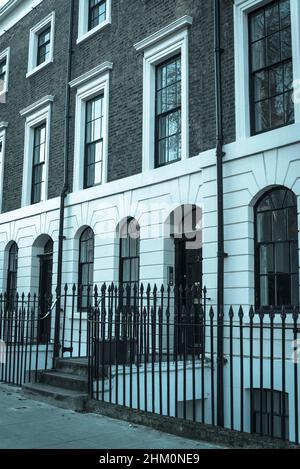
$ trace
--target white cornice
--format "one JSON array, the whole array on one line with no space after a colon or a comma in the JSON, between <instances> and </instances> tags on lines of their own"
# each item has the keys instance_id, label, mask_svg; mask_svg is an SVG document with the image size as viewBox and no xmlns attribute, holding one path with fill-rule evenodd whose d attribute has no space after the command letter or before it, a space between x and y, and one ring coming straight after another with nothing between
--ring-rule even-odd
<instances>
[{"instance_id":1,"label":"white cornice","mask_svg":"<svg viewBox=\"0 0 300 469\"><path fill-rule=\"evenodd\" d=\"M44 0L8 0L8 2L3 5L0 9L0 37L4 34L17 23L25 16L29 13L39 4Z\"/></svg>"},{"instance_id":2,"label":"white cornice","mask_svg":"<svg viewBox=\"0 0 300 469\"><path fill-rule=\"evenodd\" d=\"M0 8L0 18L2 18L11 11L12 11L13 8L17 6L17 4L20 4L21 2L21 0L9 0L1 7Z\"/></svg>"},{"instance_id":3,"label":"white cornice","mask_svg":"<svg viewBox=\"0 0 300 469\"><path fill-rule=\"evenodd\" d=\"M69 84L71 88L74 88L80 86L93 78L113 69L113 63L111 62L106 61L92 69L80 76L72 80Z\"/></svg>"},{"instance_id":4,"label":"white cornice","mask_svg":"<svg viewBox=\"0 0 300 469\"><path fill-rule=\"evenodd\" d=\"M186 15L171 23L167 26L156 32L144 39L135 44L134 43L134 48L138 51L142 51L163 39L172 34L180 30L189 26L193 24L193 17Z\"/></svg>"},{"instance_id":5,"label":"white cornice","mask_svg":"<svg viewBox=\"0 0 300 469\"><path fill-rule=\"evenodd\" d=\"M54 101L54 96L50 95L47 95L29 106L20 111L20 115L22 116L26 116L34 112L38 109Z\"/></svg>"}]
</instances>

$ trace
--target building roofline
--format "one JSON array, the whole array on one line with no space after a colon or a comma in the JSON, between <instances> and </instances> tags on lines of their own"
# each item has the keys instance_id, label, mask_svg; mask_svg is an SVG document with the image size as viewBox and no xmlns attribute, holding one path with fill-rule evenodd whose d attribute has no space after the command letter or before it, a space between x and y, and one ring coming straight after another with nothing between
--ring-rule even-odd
<instances>
[{"instance_id":1,"label":"building roofline","mask_svg":"<svg viewBox=\"0 0 300 469\"><path fill-rule=\"evenodd\" d=\"M9 0L1 7L0 8L0 23L2 19L3 18L14 9L17 5L21 3L21 0Z\"/></svg>"},{"instance_id":2,"label":"building roofline","mask_svg":"<svg viewBox=\"0 0 300 469\"><path fill-rule=\"evenodd\" d=\"M42 2L44 0L8 0L5 4L0 7L0 37L13 27L17 23L25 16Z\"/></svg>"}]
</instances>

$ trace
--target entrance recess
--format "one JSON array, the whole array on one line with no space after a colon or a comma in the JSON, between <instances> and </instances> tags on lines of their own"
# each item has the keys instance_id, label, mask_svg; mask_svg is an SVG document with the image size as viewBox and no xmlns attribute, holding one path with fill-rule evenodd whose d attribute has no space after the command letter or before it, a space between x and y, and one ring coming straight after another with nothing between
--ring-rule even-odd
<instances>
[{"instance_id":1,"label":"entrance recess","mask_svg":"<svg viewBox=\"0 0 300 469\"><path fill-rule=\"evenodd\" d=\"M175 301L176 310L178 317L178 324L175 333L178 336L174 338L178 345L178 352L181 353L185 350L190 353L195 347L199 353L202 349L202 339L201 314L202 292L203 288L202 281L202 240L201 221L202 215L201 211L198 207L190 205L180 207L171 214L171 235L174 240L175 262L175 283L177 287Z\"/></svg>"},{"instance_id":2,"label":"entrance recess","mask_svg":"<svg viewBox=\"0 0 300 469\"><path fill-rule=\"evenodd\" d=\"M44 248L44 253L39 255L40 263L39 286L39 308L41 317L44 318L47 314L51 305L52 299L52 280L53 258L53 243L52 239L49 239ZM50 336L51 323L51 319L50 315L44 320L40 321L40 324L38 338L40 343L46 343Z\"/></svg>"}]
</instances>

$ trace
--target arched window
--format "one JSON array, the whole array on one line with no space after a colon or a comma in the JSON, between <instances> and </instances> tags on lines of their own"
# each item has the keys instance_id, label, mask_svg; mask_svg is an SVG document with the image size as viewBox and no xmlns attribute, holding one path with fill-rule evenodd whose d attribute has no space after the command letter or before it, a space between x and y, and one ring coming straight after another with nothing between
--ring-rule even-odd
<instances>
[{"instance_id":1,"label":"arched window","mask_svg":"<svg viewBox=\"0 0 300 469\"><path fill-rule=\"evenodd\" d=\"M17 289L17 279L18 257L18 245L14 242L11 246L9 250L8 264L7 279L7 288L8 308L13 309L15 305Z\"/></svg>"},{"instance_id":2,"label":"arched window","mask_svg":"<svg viewBox=\"0 0 300 469\"><path fill-rule=\"evenodd\" d=\"M93 297L93 282L94 260L94 234L92 228L86 228L82 234L80 238L79 261L79 275L78 290L81 295L79 295L79 308L83 309L83 310L87 309L90 304Z\"/></svg>"},{"instance_id":3,"label":"arched window","mask_svg":"<svg viewBox=\"0 0 300 469\"><path fill-rule=\"evenodd\" d=\"M139 269L140 247L140 228L138 223L134 218L129 218L120 229L120 265L119 276L120 284L124 284L123 285L125 289L128 284L133 288L136 283L138 288L139 280Z\"/></svg>"},{"instance_id":4,"label":"arched window","mask_svg":"<svg viewBox=\"0 0 300 469\"><path fill-rule=\"evenodd\" d=\"M296 196L288 189L281 187L270 191L259 200L255 208L255 228L256 248L255 252L256 274L256 306L299 306L299 274L297 204Z\"/></svg>"}]
</instances>

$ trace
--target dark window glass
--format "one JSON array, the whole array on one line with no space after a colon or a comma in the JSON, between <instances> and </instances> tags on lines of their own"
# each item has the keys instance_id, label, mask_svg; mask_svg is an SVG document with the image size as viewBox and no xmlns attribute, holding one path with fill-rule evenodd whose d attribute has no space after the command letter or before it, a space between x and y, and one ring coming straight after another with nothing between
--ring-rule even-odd
<instances>
[{"instance_id":1,"label":"dark window glass","mask_svg":"<svg viewBox=\"0 0 300 469\"><path fill-rule=\"evenodd\" d=\"M298 266L299 262L298 251L298 232L296 196L290 191L284 188L274 189L263 197L256 206L256 302L258 307L263 306L298 306L299 302L299 283Z\"/></svg>"},{"instance_id":2,"label":"dark window glass","mask_svg":"<svg viewBox=\"0 0 300 469\"><path fill-rule=\"evenodd\" d=\"M37 61L37 65L39 65L49 60L50 56L51 31L51 27L49 27L46 29L38 35L38 42Z\"/></svg>"},{"instance_id":3,"label":"dark window glass","mask_svg":"<svg viewBox=\"0 0 300 469\"><path fill-rule=\"evenodd\" d=\"M46 125L45 123L34 129L33 161L32 184L32 192L31 203L34 204L40 202L42 199L42 191L44 183L44 172L45 158L46 136Z\"/></svg>"},{"instance_id":4,"label":"dark window glass","mask_svg":"<svg viewBox=\"0 0 300 469\"><path fill-rule=\"evenodd\" d=\"M93 282L94 260L94 234L92 228L87 228L82 234L80 238L79 263L79 274L78 289L79 293L78 297L79 301L78 307L82 310L87 310L91 304L93 299Z\"/></svg>"},{"instance_id":5,"label":"dark window glass","mask_svg":"<svg viewBox=\"0 0 300 469\"><path fill-rule=\"evenodd\" d=\"M125 224L120 231L120 282L126 290L128 284L130 287L131 295L133 295L133 289L135 285L138 289L139 279L139 269L140 247L140 228L138 222L134 219L129 219Z\"/></svg>"},{"instance_id":6,"label":"dark window glass","mask_svg":"<svg viewBox=\"0 0 300 469\"><path fill-rule=\"evenodd\" d=\"M181 57L177 56L156 67L156 166L161 166L181 159Z\"/></svg>"},{"instance_id":7,"label":"dark window glass","mask_svg":"<svg viewBox=\"0 0 300 469\"><path fill-rule=\"evenodd\" d=\"M89 13L88 30L91 30L106 20L106 0L89 0Z\"/></svg>"},{"instance_id":8,"label":"dark window glass","mask_svg":"<svg viewBox=\"0 0 300 469\"><path fill-rule=\"evenodd\" d=\"M294 104L292 99L293 87L292 53L291 36L290 0L276 0L255 12L249 15L250 47L250 67L251 111L252 133L257 133L273 129L294 122Z\"/></svg>"},{"instance_id":9,"label":"dark window glass","mask_svg":"<svg viewBox=\"0 0 300 469\"><path fill-rule=\"evenodd\" d=\"M8 264L7 279L7 295L8 309L13 310L16 304L17 282L18 255L18 247L16 243L13 243L9 250Z\"/></svg>"},{"instance_id":10,"label":"dark window glass","mask_svg":"<svg viewBox=\"0 0 300 469\"><path fill-rule=\"evenodd\" d=\"M7 59L5 58L4 60L0 61L0 92L4 90L5 86L6 77L7 67Z\"/></svg>"},{"instance_id":11,"label":"dark window glass","mask_svg":"<svg viewBox=\"0 0 300 469\"><path fill-rule=\"evenodd\" d=\"M289 398L287 393L284 394L278 391L272 391L268 389L253 389L253 414L252 418L253 424L253 433L260 434L267 436L272 436L276 438L281 438L284 433L287 440L289 439Z\"/></svg>"},{"instance_id":12,"label":"dark window glass","mask_svg":"<svg viewBox=\"0 0 300 469\"><path fill-rule=\"evenodd\" d=\"M104 98L102 94L90 100L86 104L86 120L85 155L84 186L86 188L102 183L102 171L103 149L103 104Z\"/></svg>"}]
</instances>

